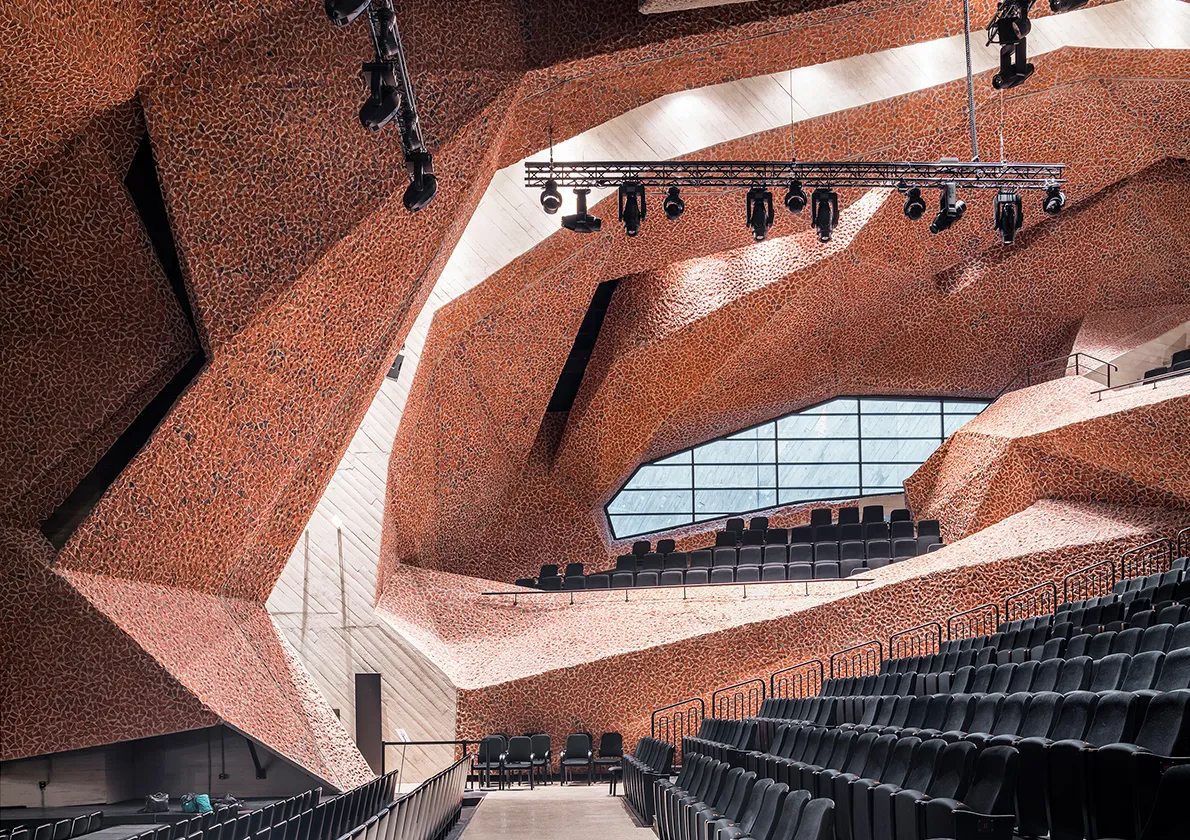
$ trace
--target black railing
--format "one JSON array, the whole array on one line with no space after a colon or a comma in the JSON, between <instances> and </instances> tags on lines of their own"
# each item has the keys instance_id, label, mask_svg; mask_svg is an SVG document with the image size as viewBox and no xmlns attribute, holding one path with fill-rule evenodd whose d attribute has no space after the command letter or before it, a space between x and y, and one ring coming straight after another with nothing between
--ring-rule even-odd
<instances>
[{"instance_id":1,"label":"black railing","mask_svg":"<svg viewBox=\"0 0 1190 840\"><path fill-rule=\"evenodd\" d=\"M1099 597L1110 592L1116 582L1116 565L1113 560L1107 559L1076 570L1065 576L1062 581L1062 598L1065 603Z\"/></svg>"},{"instance_id":2,"label":"black railing","mask_svg":"<svg viewBox=\"0 0 1190 840\"><path fill-rule=\"evenodd\" d=\"M1058 357L1029 365L1016 374L997 395L997 398L1018 387L1026 387L1059 377L1043 377L1038 374L1044 370L1051 370L1060 362L1062 366L1061 376L1067 375L1071 368L1071 363L1073 359L1073 372L1077 376L1087 373L1099 373L1105 376L1107 388L1111 388L1111 372L1119 368L1115 365L1085 353L1077 352L1066 356ZM1094 363L1089 366L1086 362Z\"/></svg>"},{"instance_id":3,"label":"black railing","mask_svg":"<svg viewBox=\"0 0 1190 840\"><path fill-rule=\"evenodd\" d=\"M804 585L804 595L809 596L810 585L827 584L854 583L857 590L862 583L871 583L876 579L860 576L849 576L834 578L818 578L802 580L764 580L745 582L734 581L724 582L643 586L616 588L565 590L544 590L524 588L512 590L485 591L478 593L483 596L512 596L514 607L518 602L519 597L556 595L569 596L569 604L575 604L574 596L588 594L603 595L623 593L625 602L629 601L629 592L646 594L651 592L681 590L685 601L689 591L707 590L725 587L742 587L742 599L747 599L747 591L749 587L760 587Z\"/></svg>"},{"instance_id":4,"label":"black railing","mask_svg":"<svg viewBox=\"0 0 1190 840\"><path fill-rule=\"evenodd\" d=\"M975 636L991 635L995 633L1000 623L1000 612L998 604L992 603L986 603L954 615L949 618L947 624L948 640L960 639Z\"/></svg>"},{"instance_id":5,"label":"black railing","mask_svg":"<svg viewBox=\"0 0 1190 840\"><path fill-rule=\"evenodd\" d=\"M740 719L757 715L767 694L765 681L758 677L713 691L711 698L712 717L724 719Z\"/></svg>"},{"instance_id":6,"label":"black railing","mask_svg":"<svg viewBox=\"0 0 1190 840\"><path fill-rule=\"evenodd\" d=\"M897 659L912 656L924 656L939 653L942 641L942 625L938 622L930 622L890 635L888 650L890 659Z\"/></svg>"},{"instance_id":7,"label":"black railing","mask_svg":"<svg viewBox=\"0 0 1190 840\"><path fill-rule=\"evenodd\" d=\"M1174 558L1174 542L1168 538L1160 538L1149 543L1128 550L1120 555L1120 579L1123 580L1155 574L1168 571Z\"/></svg>"},{"instance_id":8,"label":"black railing","mask_svg":"<svg viewBox=\"0 0 1190 840\"><path fill-rule=\"evenodd\" d=\"M824 677L824 667L821 659L811 659L774 672L769 679L769 697L791 698L815 696L819 694Z\"/></svg>"},{"instance_id":9,"label":"black railing","mask_svg":"<svg viewBox=\"0 0 1190 840\"><path fill-rule=\"evenodd\" d=\"M1104 393L1114 392L1144 385L1152 385L1154 389L1161 383L1167 380L1176 378L1190 374L1190 369L1181 369L1183 370L1172 371L1152 377L1147 377L1118 385L1106 387L1092 392L1101 401Z\"/></svg>"},{"instance_id":10,"label":"black railing","mask_svg":"<svg viewBox=\"0 0 1190 840\"><path fill-rule=\"evenodd\" d=\"M874 640L858 644L832 654L829 661L830 678L845 677L856 677L879 673L884 656L884 648L882 642Z\"/></svg>"},{"instance_id":11,"label":"black railing","mask_svg":"<svg viewBox=\"0 0 1190 840\"><path fill-rule=\"evenodd\" d=\"M478 745L482 742L478 740L460 739L456 740L420 740L398 741L382 741L381 764L381 775L386 775L386 748L391 747L402 747L401 765L397 768L398 778L403 777L403 770L405 755L405 748L410 747L439 746L451 746L462 747L462 755L466 755L468 746L473 745ZM456 757L460 752L456 750Z\"/></svg>"},{"instance_id":12,"label":"black railing","mask_svg":"<svg viewBox=\"0 0 1190 840\"><path fill-rule=\"evenodd\" d=\"M1183 557L1190 556L1190 527L1179 530L1175 537L1176 551L1178 558Z\"/></svg>"},{"instance_id":13,"label":"black railing","mask_svg":"<svg viewBox=\"0 0 1190 840\"><path fill-rule=\"evenodd\" d=\"M1004 618L1006 622L1030 618L1041 615L1055 612L1057 605L1057 585L1051 581L1046 581L1008 596L1005 601Z\"/></svg>"},{"instance_id":14,"label":"black railing","mask_svg":"<svg viewBox=\"0 0 1190 840\"><path fill-rule=\"evenodd\" d=\"M685 736L696 735L705 716L705 703L701 697L694 697L653 710L651 721L651 737L674 745L676 763L681 764L682 740Z\"/></svg>"}]
</instances>

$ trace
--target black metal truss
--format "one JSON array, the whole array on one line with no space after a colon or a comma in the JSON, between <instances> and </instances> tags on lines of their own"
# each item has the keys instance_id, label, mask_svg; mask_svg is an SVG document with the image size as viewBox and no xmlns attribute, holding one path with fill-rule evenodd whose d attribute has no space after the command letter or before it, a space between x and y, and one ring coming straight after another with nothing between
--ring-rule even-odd
<instances>
[{"instance_id":1,"label":"black metal truss","mask_svg":"<svg viewBox=\"0 0 1190 840\"><path fill-rule=\"evenodd\" d=\"M525 162L525 186L542 188L551 178L559 188L615 188L624 182L639 183L647 187L785 187L798 180L805 187L926 189L954 183L961 189L1042 190L1063 182L1064 164L1003 162L962 162L958 161L912 162L820 161L804 162L778 161L702 161L622 162L593 161L589 162Z\"/></svg>"}]
</instances>

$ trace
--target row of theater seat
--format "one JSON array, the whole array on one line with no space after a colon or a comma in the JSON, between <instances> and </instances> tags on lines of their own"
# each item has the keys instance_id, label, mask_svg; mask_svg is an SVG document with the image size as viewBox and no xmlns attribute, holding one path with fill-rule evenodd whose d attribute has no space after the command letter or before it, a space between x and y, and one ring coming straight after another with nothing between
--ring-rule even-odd
<instances>
[{"instance_id":1,"label":"row of theater seat","mask_svg":"<svg viewBox=\"0 0 1190 840\"><path fill-rule=\"evenodd\" d=\"M1190 371L1190 348L1173 353L1169 364L1145 371L1143 378L1148 379L1170 373Z\"/></svg>"},{"instance_id":2,"label":"row of theater seat","mask_svg":"<svg viewBox=\"0 0 1190 840\"><path fill-rule=\"evenodd\" d=\"M668 779L671 773L675 746L665 741L649 737L639 739L633 752L623 755L621 762L624 793L643 822L650 825L653 819L654 801L653 791L656 781Z\"/></svg>"},{"instance_id":3,"label":"row of theater seat","mask_svg":"<svg viewBox=\"0 0 1190 840\"><path fill-rule=\"evenodd\" d=\"M175 823L154 826L135 836L132 840L328 840L320 822L316 824L314 816L317 812L320 818L324 807L335 800L321 801L322 789L316 788L246 813L230 808L222 808Z\"/></svg>"},{"instance_id":4,"label":"row of theater seat","mask_svg":"<svg viewBox=\"0 0 1190 840\"><path fill-rule=\"evenodd\" d=\"M812 840L830 840L834 833L833 805L828 802L813 802L806 792L791 791L789 785L769 779L758 779L756 773L707 756L693 755L674 780L659 780L654 786L655 808L655 827L661 840Z\"/></svg>"},{"instance_id":5,"label":"row of theater seat","mask_svg":"<svg viewBox=\"0 0 1190 840\"><path fill-rule=\"evenodd\" d=\"M31 829L26 826L21 826L0 830L0 840L70 840L98 830L102 827L103 811L97 811L89 814L54 822L37 825Z\"/></svg>"},{"instance_id":6,"label":"row of theater seat","mask_svg":"<svg viewBox=\"0 0 1190 840\"><path fill-rule=\"evenodd\" d=\"M916 524L910 519L890 522L874 522L837 525L799 526L787 529L781 528L750 529L739 533L731 531L721 531L717 533L715 547L753 547L771 545L880 540L922 537L927 536L940 537L939 520L923 520ZM638 551L643 542L636 542L634 546L634 555L642 556ZM662 549L664 541L658 543L658 553L666 554Z\"/></svg>"}]
</instances>

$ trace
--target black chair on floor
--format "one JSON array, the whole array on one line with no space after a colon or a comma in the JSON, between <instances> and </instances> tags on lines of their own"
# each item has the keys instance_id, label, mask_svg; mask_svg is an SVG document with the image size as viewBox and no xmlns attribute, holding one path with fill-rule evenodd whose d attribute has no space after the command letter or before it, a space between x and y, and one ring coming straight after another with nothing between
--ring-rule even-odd
<instances>
[{"instance_id":1,"label":"black chair on floor","mask_svg":"<svg viewBox=\"0 0 1190 840\"><path fill-rule=\"evenodd\" d=\"M499 776L501 768L501 757L506 748L506 742L503 736L497 735L490 735L481 740L476 756L472 761L472 772L479 778L481 786L485 787L489 786L493 771Z\"/></svg>"},{"instance_id":2,"label":"black chair on floor","mask_svg":"<svg viewBox=\"0 0 1190 840\"><path fill-rule=\"evenodd\" d=\"M521 778L527 775L529 779L530 788L534 788L533 758L531 738L526 736L517 736L509 739L507 751L502 756L500 771L500 788L504 787L507 781L510 785L509 774L516 773Z\"/></svg>"},{"instance_id":3,"label":"black chair on floor","mask_svg":"<svg viewBox=\"0 0 1190 840\"><path fill-rule=\"evenodd\" d=\"M623 739L620 732L605 732L600 737L598 753L594 760L595 770L611 772L612 768L620 766L623 755Z\"/></svg>"},{"instance_id":4,"label":"black chair on floor","mask_svg":"<svg viewBox=\"0 0 1190 840\"><path fill-rule=\"evenodd\" d=\"M543 782L548 784L552 775L552 759L551 740L549 734L536 734L531 736L532 763L535 771Z\"/></svg>"},{"instance_id":5,"label":"black chair on floor","mask_svg":"<svg viewBox=\"0 0 1190 840\"><path fill-rule=\"evenodd\" d=\"M590 784L592 780L594 763L590 737L585 734L572 734L567 737L565 748L560 755L560 765L563 783L571 779L575 771L585 768L587 776L587 783Z\"/></svg>"},{"instance_id":6,"label":"black chair on floor","mask_svg":"<svg viewBox=\"0 0 1190 840\"><path fill-rule=\"evenodd\" d=\"M675 541L672 539L663 539L658 541L656 548L656 552L662 555L667 555L674 552L675 548Z\"/></svg>"}]
</instances>

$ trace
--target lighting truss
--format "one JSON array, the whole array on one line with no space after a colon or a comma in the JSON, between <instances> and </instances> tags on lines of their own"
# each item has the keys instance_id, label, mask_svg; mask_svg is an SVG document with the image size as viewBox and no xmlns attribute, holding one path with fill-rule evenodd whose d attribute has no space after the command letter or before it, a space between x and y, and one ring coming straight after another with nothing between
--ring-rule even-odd
<instances>
[{"instance_id":1,"label":"lighting truss","mask_svg":"<svg viewBox=\"0 0 1190 840\"><path fill-rule=\"evenodd\" d=\"M525 162L525 187L543 189L551 179L557 188L615 188L624 183L638 183L645 187L746 188L757 186L782 187L798 181L806 187L924 189L955 185L960 189L1013 190L1044 190L1063 183L1065 164L1000 162L943 161L934 162L898 162L830 161L796 162L791 161Z\"/></svg>"}]
</instances>

